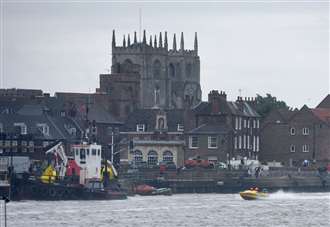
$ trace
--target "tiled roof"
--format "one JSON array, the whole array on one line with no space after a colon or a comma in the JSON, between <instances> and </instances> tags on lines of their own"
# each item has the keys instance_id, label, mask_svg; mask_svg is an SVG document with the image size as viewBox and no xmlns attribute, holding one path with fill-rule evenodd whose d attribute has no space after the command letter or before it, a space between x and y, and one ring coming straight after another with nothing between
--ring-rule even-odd
<instances>
[{"instance_id":1,"label":"tiled roof","mask_svg":"<svg viewBox=\"0 0 330 227\"><path fill-rule=\"evenodd\" d=\"M101 105L93 104L89 107L88 118L91 121L95 120L97 123L116 124L122 124L122 123L104 109Z\"/></svg>"},{"instance_id":2,"label":"tiled roof","mask_svg":"<svg viewBox=\"0 0 330 227\"><path fill-rule=\"evenodd\" d=\"M16 133L15 130L14 124L17 123L24 123L27 127L27 133L30 134L34 134L44 138L45 139L55 140L60 139L64 139L64 138L58 130L54 126L45 115L36 116L30 115L29 116L16 114L0 114L0 122L2 123L3 127L3 132L6 133ZM49 127L49 135L43 135L39 130L36 125L41 123L46 123Z\"/></svg>"},{"instance_id":3,"label":"tiled roof","mask_svg":"<svg viewBox=\"0 0 330 227\"><path fill-rule=\"evenodd\" d=\"M236 102L231 102L227 101L226 103L225 101L225 106L220 107L220 112L223 113L251 117L260 117L260 116L255 110L248 102L242 101L242 109L238 106L241 105ZM208 102L201 102L200 104L196 106L193 110L196 114L211 114L212 108L212 104Z\"/></svg>"},{"instance_id":4,"label":"tiled roof","mask_svg":"<svg viewBox=\"0 0 330 227\"><path fill-rule=\"evenodd\" d=\"M330 108L330 94L329 94L321 101L322 102L318 104L317 108Z\"/></svg>"},{"instance_id":5,"label":"tiled roof","mask_svg":"<svg viewBox=\"0 0 330 227\"><path fill-rule=\"evenodd\" d=\"M278 109L274 110L279 112L279 113L282 117L285 122L289 121L294 114L297 113L297 110L292 110L285 108L280 108L282 109Z\"/></svg>"},{"instance_id":6,"label":"tiled roof","mask_svg":"<svg viewBox=\"0 0 330 227\"><path fill-rule=\"evenodd\" d=\"M321 120L325 122L330 123L330 108L314 108L316 109L311 109L311 110L315 116L319 118Z\"/></svg>"},{"instance_id":7,"label":"tiled roof","mask_svg":"<svg viewBox=\"0 0 330 227\"><path fill-rule=\"evenodd\" d=\"M188 134L224 134L228 132L229 131L225 124L218 125L210 124L204 124L188 132Z\"/></svg>"},{"instance_id":8,"label":"tiled roof","mask_svg":"<svg viewBox=\"0 0 330 227\"><path fill-rule=\"evenodd\" d=\"M43 111L44 107L40 105L33 105L28 104L24 105L19 109L17 113L21 115L28 115L39 116L43 114Z\"/></svg>"}]
</instances>

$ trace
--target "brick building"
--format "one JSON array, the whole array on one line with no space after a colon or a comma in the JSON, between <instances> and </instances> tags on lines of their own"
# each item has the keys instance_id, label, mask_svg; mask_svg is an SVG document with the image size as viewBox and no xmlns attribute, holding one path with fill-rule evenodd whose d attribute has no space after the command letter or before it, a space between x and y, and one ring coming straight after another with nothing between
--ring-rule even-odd
<instances>
[{"instance_id":1,"label":"brick building","mask_svg":"<svg viewBox=\"0 0 330 227\"><path fill-rule=\"evenodd\" d=\"M131 164L143 164L146 166L155 166L162 162L175 164L177 166L183 166L184 147L185 143L184 138L184 127L183 110L162 110L158 108L153 109L142 109L134 111L134 113L130 114L121 133L123 144L121 147L121 163L124 164L130 163ZM132 147L128 146L129 141L132 141Z\"/></svg>"},{"instance_id":2,"label":"brick building","mask_svg":"<svg viewBox=\"0 0 330 227\"><path fill-rule=\"evenodd\" d=\"M308 163L321 166L330 162L330 98L329 94L316 108L309 108L305 105L299 110L273 110L264 120L262 124L261 134L262 138L261 146L262 152L260 158L261 160L266 162L275 161L281 162L285 165L290 166L301 166L306 159Z\"/></svg>"},{"instance_id":3,"label":"brick building","mask_svg":"<svg viewBox=\"0 0 330 227\"><path fill-rule=\"evenodd\" d=\"M227 101L227 96L225 92L211 91L208 96L208 102L202 102L191 110L194 116L193 120L194 128L187 132L186 142L188 146L187 146L185 154L185 159L195 158L198 156L202 159L207 159L211 161L218 161L225 162L233 159L240 160L244 158L249 159L258 159L259 153L259 145L260 141L259 136L259 123L260 117L254 109L253 107L254 103L254 99L244 99L240 97L234 102Z\"/></svg>"}]
</instances>

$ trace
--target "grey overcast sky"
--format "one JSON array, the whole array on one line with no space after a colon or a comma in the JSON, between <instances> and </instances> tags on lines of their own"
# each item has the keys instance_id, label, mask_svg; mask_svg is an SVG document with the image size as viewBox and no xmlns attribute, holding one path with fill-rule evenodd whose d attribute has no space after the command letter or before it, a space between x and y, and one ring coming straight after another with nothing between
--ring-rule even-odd
<instances>
[{"instance_id":1,"label":"grey overcast sky","mask_svg":"<svg viewBox=\"0 0 330 227\"><path fill-rule=\"evenodd\" d=\"M41 89L45 92L93 92L99 85L99 74L107 72L111 65L111 39L112 29L116 30L117 44L122 43L122 35L139 31L139 7L142 11L142 29L147 29L147 35L168 31L170 46L172 45L172 35L184 32L185 48L193 48L194 31L198 32L199 52L201 63L201 82L204 101L211 89L225 90L230 100L235 100L241 88L241 96L253 96L257 93L263 95L270 93L291 106L300 108L304 104L314 108L330 91L329 66L329 3L325 1L312 1L308 2L294 1L271 1L205 2L161 2L126 2L122 3L106 1L13 1L1 0L1 87L10 88L26 88Z\"/></svg>"}]
</instances>

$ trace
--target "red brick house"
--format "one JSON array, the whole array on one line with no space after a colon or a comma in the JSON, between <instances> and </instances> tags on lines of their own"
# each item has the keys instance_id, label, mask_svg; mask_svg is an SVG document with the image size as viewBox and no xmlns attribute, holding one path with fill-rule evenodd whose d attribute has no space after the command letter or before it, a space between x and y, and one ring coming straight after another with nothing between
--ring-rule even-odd
<instances>
[{"instance_id":1,"label":"red brick house","mask_svg":"<svg viewBox=\"0 0 330 227\"><path fill-rule=\"evenodd\" d=\"M305 105L299 110L274 110L266 117L262 123L261 134L261 146L262 152L260 156L261 161L269 162L272 161L277 161L289 166L301 166L306 159L308 163L319 166L323 166L330 162L330 102L329 95L318 105L318 107L313 109L309 108Z\"/></svg>"},{"instance_id":2,"label":"red brick house","mask_svg":"<svg viewBox=\"0 0 330 227\"><path fill-rule=\"evenodd\" d=\"M214 162L226 162L233 159L240 160L244 159L257 160L260 152L259 145L260 141L259 134L259 124L260 116L255 110L253 106L255 101L252 99L244 99L240 97L234 102L228 101L227 96L225 92L211 91L208 96L208 102L202 102L192 109L194 115L195 127L186 133L186 144L185 159L189 159L199 157L202 159Z\"/></svg>"}]
</instances>

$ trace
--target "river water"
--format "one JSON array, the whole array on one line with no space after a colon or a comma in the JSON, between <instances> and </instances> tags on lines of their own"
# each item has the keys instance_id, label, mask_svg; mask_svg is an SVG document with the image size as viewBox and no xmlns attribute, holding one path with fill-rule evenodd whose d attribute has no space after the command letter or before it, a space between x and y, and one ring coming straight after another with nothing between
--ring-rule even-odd
<instances>
[{"instance_id":1,"label":"river water","mask_svg":"<svg viewBox=\"0 0 330 227\"><path fill-rule=\"evenodd\" d=\"M138 196L130 197L126 200L112 201L67 201L49 202L33 201L13 202L7 203L7 218L9 227L52 226L107 226L116 227L129 226L144 227L153 226L157 227L194 226L267 226L330 226L330 193L294 193L278 192L270 195L270 197L264 200L252 201L246 201L240 198L239 194L181 194L170 196L160 196L148 197Z\"/></svg>"}]
</instances>

